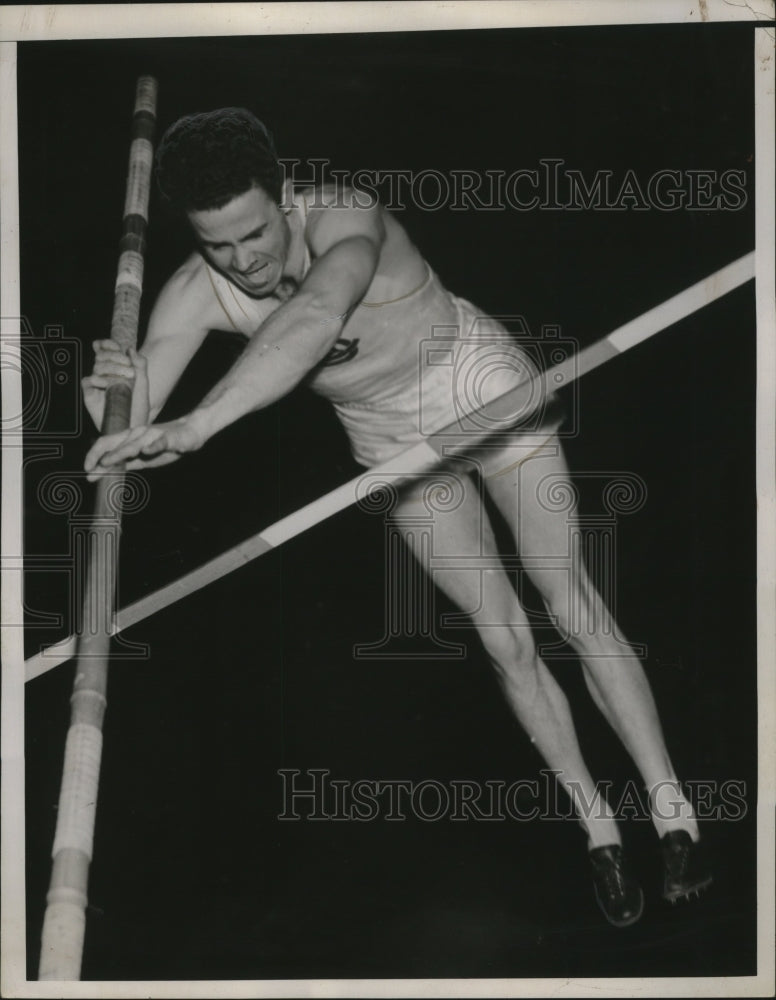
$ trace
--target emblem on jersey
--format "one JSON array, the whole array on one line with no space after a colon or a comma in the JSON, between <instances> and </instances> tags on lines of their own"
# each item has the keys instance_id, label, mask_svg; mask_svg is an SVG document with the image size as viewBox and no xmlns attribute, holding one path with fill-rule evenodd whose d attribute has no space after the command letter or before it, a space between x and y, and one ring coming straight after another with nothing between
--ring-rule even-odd
<instances>
[{"instance_id":1,"label":"emblem on jersey","mask_svg":"<svg viewBox=\"0 0 776 1000\"><path fill-rule=\"evenodd\" d=\"M323 366L329 366L341 364L351 360L357 355L359 340L358 338L351 339L341 338L336 341L334 346L324 359Z\"/></svg>"}]
</instances>

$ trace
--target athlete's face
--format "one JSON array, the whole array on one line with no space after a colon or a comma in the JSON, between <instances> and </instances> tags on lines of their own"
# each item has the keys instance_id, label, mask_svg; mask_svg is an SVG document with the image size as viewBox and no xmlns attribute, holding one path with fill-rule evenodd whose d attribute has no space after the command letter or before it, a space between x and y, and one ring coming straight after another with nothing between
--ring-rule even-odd
<instances>
[{"instance_id":1,"label":"athlete's face","mask_svg":"<svg viewBox=\"0 0 776 1000\"><path fill-rule=\"evenodd\" d=\"M217 209L189 212L188 217L202 251L208 260L239 287L251 295L262 297L272 293L280 281L287 258L291 237L291 231L285 214L261 187L254 187Z\"/></svg>"}]
</instances>

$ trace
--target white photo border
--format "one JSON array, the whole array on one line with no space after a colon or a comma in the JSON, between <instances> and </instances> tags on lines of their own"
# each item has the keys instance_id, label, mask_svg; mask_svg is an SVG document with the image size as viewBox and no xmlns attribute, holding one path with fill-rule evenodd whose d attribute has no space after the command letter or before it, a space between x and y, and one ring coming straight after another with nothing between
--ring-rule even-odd
<instances>
[{"instance_id":1,"label":"white photo border","mask_svg":"<svg viewBox=\"0 0 776 1000\"><path fill-rule=\"evenodd\" d=\"M773 625L776 602L776 430L776 312L774 288L774 28L753 28L755 72L756 168L756 299L757 333L758 665L759 776L758 796L758 973L754 977L616 979L340 980L43 983L26 980L24 872L24 672L22 630L7 623L22 621L22 576L14 556L22 552L22 451L17 438L6 437L6 424L22 411L19 367L5 359L17 356L20 321L16 63L16 43L35 40L90 39L379 31L735 21L763 22L774 18L773 0L732 3L721 0L628 0L580 4L574 0L529 0L497 2L379 4L359 3L41 5L4 7L0 12L0 148L2 152L0 207L3 426L2 569L2 995L10 997L47 997L468 996L618 996L648 993L658 996L767 996L774 990L774 826L776 735L776 636Z\"/></svg>"}]
</instances>

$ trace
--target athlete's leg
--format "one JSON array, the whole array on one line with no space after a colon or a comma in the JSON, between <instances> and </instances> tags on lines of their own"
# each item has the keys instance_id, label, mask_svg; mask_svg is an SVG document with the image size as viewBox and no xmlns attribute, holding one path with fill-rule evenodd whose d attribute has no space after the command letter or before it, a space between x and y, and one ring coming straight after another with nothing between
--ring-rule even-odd
<instances>
[{"instance_id":1,"label":"athlete's leg","mask_svg":"<svg viewBox=\"0 0 776 1000\"><path fill-rule=\"evenodd\" d=\"M696 841L699 831L690 805L682 794L665 742L653 695L642 666L635 654L629 654L615 632L609 613L590 579L577 547L571 555L570 537L576 526L575 508L553 509L539 485L549 476L556 489L565 490L573 497L568 469L559 440L553 436L545 447L527 457L524 445L507 445L483 459L484 485L514 533L520 555L526 559L526 569L565 639L581 660L586 684L595 702L633 758L650 793L654 825L661 837L670 829L685 828Z\"/></svg>"},{"instance_id":2,"label":"athlete's leg","mask_svg":"<svg viewBox=\"0 0 776 1000\"><path fill-rule=\"evenodd\" d=\"M457 496L454 502L435 503L433 477L423 490L404 491L393 517L411 551L431 574L436 585L472 618L486 652L494 666L507 699L515 715L551 770L557 771L560 784L571 792L576 807L580 805L575 789L592 808L576 809L592 846L620 843L618 829L606 801L597 798L595 785L582 758L567 700L544 663L538 657L527 617L502 566L484 569L476 565L481 556L498 557L493 531L480 497L479 489L469 474L456 475ZM425 554L421 541L431 525L432 534L431 553ZM436 568L448 556L450 564L447 568ZM433 559L436 567L428 567L429 556Z\"/></svg>"}]
</instances>

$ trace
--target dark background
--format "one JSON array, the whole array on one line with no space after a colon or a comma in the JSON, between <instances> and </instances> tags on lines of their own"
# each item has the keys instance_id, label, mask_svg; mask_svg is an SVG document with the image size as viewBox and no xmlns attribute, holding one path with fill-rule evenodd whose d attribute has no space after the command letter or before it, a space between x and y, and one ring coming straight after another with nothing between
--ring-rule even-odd
<instances>
[{"instance_id":1,"label":"dark background","mask_svg":"<svg viewBox=\"0 0 776 1000\"><path fill-rule=\"evenodd\" d=\"M383 636L384 528L381 519L352 508L128 632L127 639L150 644L150 660L117 660L112 668L83 975L89 979L219 978L744 975L755 970L754 816L756 775L754 301L751 283L579 382L579 432L566 443L573 473L633 471L648 485L648 502L617 525L617 615L626 636L649 645L647 664L678 773L686 779L746 782L747 820L702 825L715 861L715 885L703 900L681 909L660 902L656 840L649 822L627 822L622 829L648 896L643 920L626 931L609 927L595 907L582 834L574 822L282 823L279 768L327 768L338 778L517 780L536 777L542 763L509 713L471 630L442 633L469 646L465 660L400 659L355 661L352 647ZM71 436L76 379L90 367L90 340L108 335L135 77L151 71L160 80L160 128L184 113L227 105L247 105L270 125L282 157L327 157L337 169L517 169L554 156L585 172L634 169L644 183L657 169L745 170L749 202L740 211L403 211L401 220L448 287L494 313L522 314L535 333L547 322L584 345L753 248L752 34L747 25L693 26L32 44L18 46L22 303L35 338L53 323L83 351L62 367L69 379L28 436L26 547L32 557L66 554L71 523L39 506L35 490L47 474L78 470L93 430ZM301 389L277 405L226 430L198 454L149 475L150 504L125 520L120 602L148 593L359 472L332 411ZM67 664L28 684L26 694L28 975L35 978L72 676ZM590 769L619 788L638 775L583 691L576 662L551 665L570 696ZM70 587L65 573L28 573L28 656L71 631L71 621L43 629L38 613L68 614ZM153 198L146 279L147 305L189 247ZM170 404L172 413L194 403L236 355L235 340L213 334ZM600 494L580 477L582 512L599 513Z\"/></svg>"}]
</instances>

